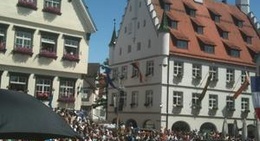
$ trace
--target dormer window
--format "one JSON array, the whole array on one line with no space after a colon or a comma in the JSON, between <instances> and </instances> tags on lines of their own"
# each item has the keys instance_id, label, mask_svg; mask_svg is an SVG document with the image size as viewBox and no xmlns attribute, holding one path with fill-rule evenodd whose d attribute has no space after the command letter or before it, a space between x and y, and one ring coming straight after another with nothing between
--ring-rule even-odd
<instances>
[{"instance_id":1,"label":"dormer window","mask_svg":"<svg viewBox=\"0 0 260 141\"><path fill-rule=\"evenodd\" d=\"M221 23L220 22L221 15L214 9L209 9L209 14L210 12L211 19L217 23Z\"/></svg>"},{"instance_id":2,"label":"dormer window","mask_svg":"<svg viewBox=\"0 0 260 141\"><path fill-rule=\"evenodd\" d=\"M171 4L169 3L165 3L164 6L164 10L166 11L170 11L171 7L170 9Z\"/></svg>"},{"instance_id":3,"label":"dormer window","mask_svg":"<svg viewBox=\"0 0 260 141\"><path fill-rule=\"evenodd\" d=\"M176 29L178 28L178 21L173 20L172 22L171 20L170 26L171 28Z\"/></svg>"},{"instance_id":4,"label":"dormer window","mask_svg":"<svg viewBox=\"0 0 260 141\"><path fill-rule=\"evenodd\" d=\"M233 20L235 25L240 28L244 27L243 26L243 22L242 18L238 17L240 16L232 15Z\"/></svg>"},{"instance_id":5,"label":"dormer window","mask_svg":"<svg viewBox=\"0 0 260 141\"><path fill-rule=\"evenodd\" d=\"M191 4L187 2L185 2L184 5L185 6L186 14L187 14L192 17L195 17L196 15L196 8Z\"/></svg>"},{"instance_id":6,"label":"dormer window","mask_svg":"<svg viewBox=\"0 0 260 141\"><path fill-rule=\"evenodd\" d=\"M237 46L229 42L225 41L224 44L226 48L228 55L230 55L232 57L240 57L240 53L241 49Z\"/></svg>"},{"instance_id":7,"label":"dormer window","mask_svg":"<svg viewBox=\"0 0 260 141\"><path fill-rule=\"evenodd\" d=\"M176 46L178 47L176 48L187 49L188 47L188 41L184 40L177 40Z\"/></svg>"},{"instance_id":8,"label":"dormer window","mask_svg":"<svg viewBox=\"0 0 260 141\"><path fill-rule=\"evenodd\" d=\"M240 29L240 32L242 37L245 43L246 42L248 44L252 44L252 35L248 32L246 30Z\"/></svg>"},{"instance_id":9,"label":"dormer window","mask_svg":"<svg viewBox=\"0 0 260 141\"><path fill-rule=\"evenodd\" d=\"M200 19L194 18L191 19L193 27L196 33L201 34L203 34L204 30L204 25L198 20Z\"/></svg>"},{"instance_id":10,"label":"dormer window","mask_svg":"<svg viewBox=\"0 0 260 141\"><path fill-rule=\"evenodd\" d=\"M228 39L229 37L229 32L227 28L220 24L217 24L218 34L219 32L220 37L222 37L224 39Z\"/></svg>"},{"instance_id":11,"label":"dormer window","mask_svg":"<svg viewBox=\"0 0 260 141\"><path fill-rule=\"evenodd\" d=\"M207 38L203 36L197 36L197 38L198 38L201 49L203 51L206 53L214 54L215 52L215 43Z\"/></svg>"}]
</instances>

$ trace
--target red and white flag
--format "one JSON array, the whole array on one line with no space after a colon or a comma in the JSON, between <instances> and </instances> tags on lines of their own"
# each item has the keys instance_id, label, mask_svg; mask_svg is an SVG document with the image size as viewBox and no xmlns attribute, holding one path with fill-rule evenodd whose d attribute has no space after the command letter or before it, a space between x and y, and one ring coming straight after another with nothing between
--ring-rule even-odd
<instances>
[{"instance_id":1,"label":"red and white flag","mask_svg":"<svg viewBox=\"0 0 260 141\"><path fill-rule=\"evenodd\" d=\"M247 74L246 73L246 77L244 82L240 87L235 93L233 96L233 99L236 99L243 91L247 89L250 83L249 82L249 78Z\"/></svg>"},{"instance_id":2,"label":"red and white flag","mask_svg":"<svg viewBox=\"0 0 260 141\"><path fill-rule=\"evenodd\" d=\"M254 76L256 77L251 77L251 83L252 99L256 115L259 120L260 118L260 76Z\"/></svg>"}]
</instances>

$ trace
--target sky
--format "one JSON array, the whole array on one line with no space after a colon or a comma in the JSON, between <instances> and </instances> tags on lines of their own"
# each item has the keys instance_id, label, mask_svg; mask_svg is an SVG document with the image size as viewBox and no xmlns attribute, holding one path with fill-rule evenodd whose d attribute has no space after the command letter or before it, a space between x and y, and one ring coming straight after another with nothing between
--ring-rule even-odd
<instances>
[{"instance_id":1,"label":"sky","mask_svg":"<svg viewBox=\"0 0 260 141\"><path fill-rule=\"evenodd\" d=\"M97 30L97 32L93 33L90 38L90 42L89 47L90 45L89 56L89 63L100 63L102 64L108 57L109 53L109 49L108 45L111 39L113 30L114 28L114 20L115 18L115 23L116 31L118 31L120 24L122 21L122 16L124 15L125 7L126 9L127 0L85 0L86 3L91 16L96 26ZM260 0L250 0L250 7L254 14L257 18L260 23L260 10L259 8L260 4ZM229 4L234 4L236 0L227 0Z\"/></svg>"}]
</instances>

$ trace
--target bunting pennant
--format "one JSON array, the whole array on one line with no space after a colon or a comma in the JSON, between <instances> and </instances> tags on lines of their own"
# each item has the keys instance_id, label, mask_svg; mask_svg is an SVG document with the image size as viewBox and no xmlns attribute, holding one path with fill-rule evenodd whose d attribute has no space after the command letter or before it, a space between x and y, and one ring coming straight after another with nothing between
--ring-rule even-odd
<instances>
[{"instance_id":1,"label":"bunting pennant","mask_svg":"<svg viewBox=\"0 0 260 141\"><path fill-rule=\"evenodd\" d=\"M246 88L247 90L247 88L249 85L249 83L250 85L248 76L246 73L246 78L244 82L240 87L235 93L233 96L233 99L236 99Z\"/></svg>"},{"instance_id":2,"label":"bunting pennant","mask_svg":"<svg viewBox=\"0 0 260 141\"><path fill-rule=\"evenodd\" d=\"M134 62L130 64L138 71L139 76L139 80L142 84L143 80L143 77L141 71L139 67L139 63L138 62Z\"/></svg>"},{"instance_id":3,"label":"bunting pennant","mask_svg":"<svg viewBox=\"0 0 260 141\"><path fill-rule=\"evenodd\" d=\"M200 97L198 99L199 102L201 102L205 96L206 93L209 85L212 77L212 73L210 73L208 77L205 85L201 94L200 93Z\"/></svg>"},{"instance_id":4,"label":"bunting pennant","mask_svg":"<svg viewBox=\"0 0 260 141\"><path fill-rule=\"evenodd\" d=\"M256 115L259 120L260 118L260 76L254 76L256 77L251 77L251 83L252 99Z\"/></svg>"},{"instance_id":5,"label":"bunting pennant","mask_svg":"<svg viewBox=\"0 0 260 141\"><path fill-rule=\"evenodd\" d=\"M116 89L117 89L115 85L113 83L111 78L110 77L111 69L109 67L103 66L102 67L104 70L105 68L106 80L107 84L108 84L112 87Z\"/></svg>"}]
</instances>

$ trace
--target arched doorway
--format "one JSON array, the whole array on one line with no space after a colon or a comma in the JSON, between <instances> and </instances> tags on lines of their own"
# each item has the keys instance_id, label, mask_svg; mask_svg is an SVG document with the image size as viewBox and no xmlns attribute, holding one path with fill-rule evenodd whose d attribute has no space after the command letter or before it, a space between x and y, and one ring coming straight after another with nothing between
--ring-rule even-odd
<instances>
[{"instance_id":1,"label":"arched doorway","mask_svg":"<svg viewBox=\"0 0 260 141\"><path fill-rule=\"evenodd\" d=\"M153 122L150 120L146 120L144 123L143 128L150 129L155 129L155 125L154 122Z\"/></svg>"},{"instance_id":2,"label":"arched doorway","mask_svg":"<svg viewBox=\"0 0 260 141\"><path fill-rule=\"evenodd\" d=\"M127 120L125 125L127 126L125 127L130 127L137 128L138 126L137 127L137 122L135 120L131 119Z\"/></svg>"},{"instance_id":3,"label":"arched doorway","mask_svg":"<svg viewBox=\"0 0 260 141\"><path fill-rule=\"evenodd\" d=\"M256 134L255 136L256 132L255 133L256 129L255 125L249 125L247 126L248 132L248 138L251 138L252 139L256 137Z\"/></svg>"},{"instance_id":4,"label":"arched doorway","mask_svg":"<svg viewBox=\"0 0 260 141\"><path fill-rule=\"evenodd\" d=\"M207 122L205 123L203 123L200 128L200 131L204 133L205 132L210 132L218 130L216 128L216 127L213 123Z\"/></svg>"},{"instance_id":5,"label":"arched doorway","mask_svg":"<svg viewBox=\"0 0 260 141\"><path fill-rule=\"evenodd\" d=\"M172 126L172 131L177 131L177 132L181 131L188 132L190 131L190 127L186 122L182 121L177 121L179 122L175 122Z\"/></svg>"}]
</instances>

